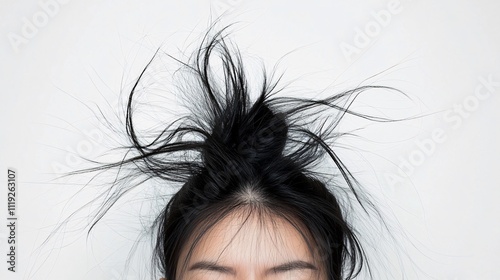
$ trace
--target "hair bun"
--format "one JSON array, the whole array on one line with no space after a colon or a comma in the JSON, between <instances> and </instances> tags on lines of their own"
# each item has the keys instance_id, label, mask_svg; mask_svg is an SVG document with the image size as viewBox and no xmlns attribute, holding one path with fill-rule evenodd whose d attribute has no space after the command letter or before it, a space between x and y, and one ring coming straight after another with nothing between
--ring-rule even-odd
<instances>
[{"instance_id":1,"label":"hair bun","mask_svg":"<svg viewBox=\"0 0 500 280\"><path fill-rule=\"evenodd\" d=\"M251 101L240 53L226 44L222 29L213 35L207 34L188 62L173 59L182 65L175 73L189 74L178 89L182 91L190 114L177 119L156 135L145 137L145 144L134 129L134 97L140 81L154 57L141 72L130 93L126 109L126 131L130 144L124 147L126 152L122 160L82 171L99 171L110 168L128 171L125 177L116 177L111 188L102 192L103 203L97 211L89 231L123 195L149 179L162 179L160 186L178 183L183 185L171 198L154 222L158 235L155 250L155 259L165 279L175 279L180 252L198 225L209 225L213 217L220 217L239 205L255 205L281 213L293 213L318 241L319 254L328 264L332 276L327 279L356 279L365 262L365 253L350 222L351 201L356 200L366 214L377 213L375 206L359 187L359 183L332 147L335 140L346 133L336 131L337 125L346 114L374 121L386 122L394 120L358 113L349 108L358 95L368 89L393 89L385 86L363 86L321 99L286 97L274 97L279 79L275 80L265 72L256 101ZM329 163L316 172L313 167L319 166L325 158Z\"/></svg>"},{"instance_id":2,"label":"hair bun","mask_svg":"<svg viewBox=\"0 0 500 280\"><path fill-rule=\"evenodd\" d=\"M247 155L248 159L254 160L259 163L281 156L286 143L288 128L285 119L285 114L281 113L274 113L266 104L256 104L255 114L250 113L248 123L243 123L241 128L242 132L239 141L240 148L237 152L242 155Z\"/></svg>"},{"instance_id":3,"label":"hair bun","mask_svg":"<svg viewBox=\"0 0 500 280\"><path fill-rule=\"evenodd\" d=\"M286 143L288 128L285 114L280 112L276 113L271 110L268 105L263 102L255 102L248 112L234 111L248 107L239 100L238 105L231 104L221 111L221 115L215 118L211 135L205 141L205 148L203 157L205 166L212 170L219 170L228 168L220 165L226 165L229 161L240 165L250 165L251 169L255 170L264 168L277 158L281 157Z\"/></svg>"}]
</instances>

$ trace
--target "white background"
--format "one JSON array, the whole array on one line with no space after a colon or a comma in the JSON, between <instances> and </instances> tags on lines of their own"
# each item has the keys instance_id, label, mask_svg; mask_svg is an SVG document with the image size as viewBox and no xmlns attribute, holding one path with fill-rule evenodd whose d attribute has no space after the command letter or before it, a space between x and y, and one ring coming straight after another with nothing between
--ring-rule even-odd
<instances>
[{"instance_id":1,"label":"white background","mask_svg":"<svg viewBox=\"0 0 500 280\"><path fill-rule=\"evenodd\" d=\"M128 277L122 274L129 249L137 234L137 211L130 211L126 204L120 204L87 240L81 229L82 223L68 223L63 235L56 235L56 241L40 247L44 239L64 217L92 198L92 192L76 192L83 186L70 179L53 180L58 172L82 167L76 155L94 158L105 152L113 136L99 124L89 107L114 108L121 89L127 89L156 49L161 46L175 55L195 44L212 19L226 12L221 25L239 22L232 30L231 40L239 46L245 56L254 61L261 59L269 69L288 52L279 66L287 81L296 80L289 93L332 94L383 71L367 83L395 86L413 97L411 103L389 93L360 99L359 108L381 113L386 109L401 117L430 114L417 120L392 125L378 125L362 134L368 140L352 147L367 151L363 157L369 162L365 180L377 186L378 194L400 223L397 234L406 233L413 246L406 251L415 267L405 266L405 279L500 279L500 205L499 176L500 136L498 123L500 115L500 3L496 1L409 1L251 1L225 0L203 1L58 1L53 0L29 1L0 0L0 83L2 88L0 118L0 168L5 187L8 168L16 168L18 175L18 230L17 273L7 272L7 263L0 261L0 279L140 279L149 257L132 258ZM5 260L7 252L7 227L0 226L0 260ZM6 217L6 187L0 191L0 216ZM349 56L345 51L347 45L360 51ZM391 17L382 22L376 18L388 13ZM403 279L402 275L393 272L393 279ZM488 90L482 80L492 81Z\"/></svg>"}]
</instances>

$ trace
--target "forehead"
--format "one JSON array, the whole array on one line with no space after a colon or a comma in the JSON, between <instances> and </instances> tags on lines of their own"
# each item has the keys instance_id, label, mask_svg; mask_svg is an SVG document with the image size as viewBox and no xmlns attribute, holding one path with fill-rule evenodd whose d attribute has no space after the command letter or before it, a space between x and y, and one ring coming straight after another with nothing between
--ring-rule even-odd
<instances>
[{"instance_id":1,"label":"forehead","mask_svg":"<svg viewBox=\"0 0 500 280\"><path fill-rule=\"evenodd\" d=\"M219 264L236 268L249 268L261 270L290 261L302 260L317 265L305 239L299 230L287 220L281 217L274 215L263 215L249 214L242 211L235 211L217 223L205 233L194 249L191 257L188 261L187 269L196 262L203 261L216 262ZM301 228L303 235L308 232Z\"/></svg>"}]
</instances>

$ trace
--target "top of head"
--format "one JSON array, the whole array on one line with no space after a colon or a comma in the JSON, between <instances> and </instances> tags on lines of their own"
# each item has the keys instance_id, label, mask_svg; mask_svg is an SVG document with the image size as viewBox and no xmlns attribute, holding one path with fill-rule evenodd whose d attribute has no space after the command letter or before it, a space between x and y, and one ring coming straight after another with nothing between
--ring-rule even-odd
<instances>
[{"instance_id":1,"label":"top of head","mask_svg":"<svg viewBox=\"0 0 500 280\"><path fill-rule=\"evenodd\" d=\"M156 220L158 228L156 259L162 273L169 279L175 279L180 255L194 233L202 233L231 212L245 206L294 220L310 233L324 258L325 265L330 274L339 279L340 275L355 276L363 265L364 254L353 230L344 215L342 205L324 183L317 179L311 167L326 156L332 162L358 202L363 196L355 191L356 180L327 142L342 134L334 133L334 129L345 114L354 113L348 107L356 95L371 87L361 87L322 99L272 97L277 82L270 82L265 75L258 97L251 103L240 52L228 48L223 35L225 28L210 37L208 32L191 60L180 65L194 78L189 98L192 114L185 118L187 122L173 128L169 126L151 143L143 144L139 141L134 129L132 103L136 83L130 95L127 110L127 132L132 142L131 148L140 154L111 167L129 163L151 177L158 177L164 180L183 183L182 187L171 199ZM311 116L317 113L326 113L327 109L335 113L329 116L333 123L321 122L313 130L304 116ZM217 80L211 62L214 55L222 62L223 80ZM185 140L182 136L188 134L195 135L197 140ZM314 118L310 123L314 123L321 118ZM177 156L187 154L187 159Z\"/></svg>"}]
</instances>

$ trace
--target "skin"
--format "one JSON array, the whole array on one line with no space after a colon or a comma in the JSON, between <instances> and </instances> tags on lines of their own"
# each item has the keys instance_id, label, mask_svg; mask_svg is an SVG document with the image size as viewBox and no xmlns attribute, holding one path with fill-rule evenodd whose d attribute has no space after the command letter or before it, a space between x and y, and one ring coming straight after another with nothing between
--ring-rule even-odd
<instances>
[{"instance_id":1,"label":"skin","mask_svg":"<svg viewBox=\"0 0 500 280\"><path fill-rule=\"evenodd\" d=\"M205 234L195 248L192 256L188 261L187 270L182 273L178 280L283 280L287 279L302 280L327 280L325 274L318 261L313 256L303 237L296 228L287 221L279 217L265 218L265 221L255 215L247 216L238 212L230 215L221 221ZM185 259L186 249L181 255L181 260ZM177 267L181 268L184 263L181 261Z\"/></svg>"}]
</instances>

